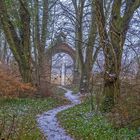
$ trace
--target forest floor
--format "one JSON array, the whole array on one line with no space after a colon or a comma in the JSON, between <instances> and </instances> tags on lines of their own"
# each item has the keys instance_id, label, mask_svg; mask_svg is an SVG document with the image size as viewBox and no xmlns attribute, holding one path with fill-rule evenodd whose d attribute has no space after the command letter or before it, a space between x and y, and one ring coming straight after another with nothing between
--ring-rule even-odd
<instances>
[{"instance_id":1,"label":"forest floor","mask_svg":"<svg viewBox=\"0 0 140 140\"><path fill-rule=\"evenodd\" d=\"M140 133L133 129L127 128L129 127L114 128L112 124L108 120L105 116L98 112L91 111L91 107L90 103L89 98L85 98L81 97L80 98L82 102L80 104L79 95L80 94L76 94L77 89L76 87L73 95L70 90L53 87L54 92L56 97L38 98L16 98L12 99L8 98L0 98L0 139L5 138L2 140L47 140L73 140L71 139L78 140L138 140L138 134Z\"/></svg>"},{"instance_id":2,"label":"forest floor","mask_svg":"<svg viewBox=\"0 0 140 140\"><path fill-rule=\"evenodd\" d=\"M59 120L62 127L66 129L66 132L72 136L75 140L134 140L138 139L135 137L138 136L138 132L135 131L126 127L127 128L115 128L108 122L107 118L99 113L91 112L90 110L90 106L88 101L86 101L74 107L67 110L61 111L63 112L58 113L58 120Z\"/></svg>"},{"instance_id":3,"label":"forest floor","mask_svg":"<svg viewBox=\"0 0 140 140\"><path fill-rule=\"evenodd\" d=\"M64 94L67 99L71 101L72 105L64 105L60 107L55 108L38 116L38 121L40 128L42 132L47 138L47 140L95 140L134 140L139 139L138 137L139 133L135 130L128 127L116 128L110 123L106 117L99 112L91 111L91 107L90 103L89 98L83 96L79 94L76 94L77 88L74 87L74 93L64 88L67 92ZM80 100L81 97L81 102Z\"/></svg>"},{"instance_id":4,"label":"forest floor","mask_svg":"<svg viewBox=\"0 0 140 140\"><path fill-rule=\"evenodd\" d=\"M61 89L55 88L54 87L55 97L50 97L44 98L46 97L40 98L9 98L1 97L0 100L0 140L44 140L46 139L42 133L40 131L38 127L37 120L37 115L42 113L48 110L50 110L56 107L61 106L68 103L62 96L63 96L65 91Z\"/></svg>"}]
</instances>

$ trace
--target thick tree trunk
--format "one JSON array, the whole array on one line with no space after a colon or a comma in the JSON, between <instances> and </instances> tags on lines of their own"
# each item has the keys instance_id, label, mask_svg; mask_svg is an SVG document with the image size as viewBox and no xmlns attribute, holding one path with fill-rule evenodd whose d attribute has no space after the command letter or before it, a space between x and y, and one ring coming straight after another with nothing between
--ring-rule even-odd
<instances>
[{"instance_id":1,"label":"thick tree trunk","mask_svg":"<svg viewBox=\"0 0 140 140\"><path fill-rule=\"evenodd\" d=\"M120 79L119 79L121 68L122 52L122 50L123 46L119 46L118 47L117 42L122 42L118 39L114 38L114 41L112 37L112 45L115 45L113 46L109 45L104 49L105 59L104 82L103 92L104 100L102 103L102 107L101 109L106 112L110 111L111 109L117 101L117 100L120 95ZM111 46L114 51L113 53L111 49L110 50ZM119 48L119 52L118 50Z\"/></svg>"},{"instance_id":2,"label":"thick tree trunk","mask_svg":"<svg viewBox=\"0 0 140 140\"><path fill-rule=\"evenodd\" d=\"M3 0L1 1L0 2L0 21L3 27L4 33L10 48L18 64L20 73L23 80L23 81L27 83L32 82L32 78L31 61L31 54L30 37L30 15L27 8L27 2L20 1L20 5L19 12L21 25L19 29L19 31L17 34L17 26L16 28L8 15L7 8L4 0Z\"/></svg>"},{"instance_id":3,"label":"thick tree trunk","mask_svg":"<svg viewBox=\"0 0 140 140\"><path fill-rule=\"evenodd\" d=\"M102 109L107 112L108 111L110 111L112 107L115 103L117 98L120 94L120 82L119 77L121 69L121 64L123 49L127 31L128 31L130 21L133 16L134 12L140 5L140 1L138 0L132 1L129 3L130 2L126 2L126 9L123 16L121 16L120 12L121 14L122 1L114 0L112 5L110 17L110 26L109 31L107 31L106 24L107 20L108 20L105 16L104 10L104 5L102 0L94 0L96 9L96 21L98 28L100 39L100 44L103 49L103 50L105 57L105 67L104 84L104 88L103 92L104 96L105 97L102 105Z\"/></svg>"},{"instance_id":4,"label":"thick tree trunk","mask_svg":"<svg viewBox=\"0 0 140 140\"><path fill-rule=\"evenodd\" d=\"M26 64L23 64L19 65L19 70L22 77L23 82L27 83L31 83L32 81L32 72L30 67L31 66Z\"/></svg>"},{"instance_id":5,"label":"thick tree trunk","mask_svg":"<svg viewBox=\"0 0 140 140\"><path fill-rule=\"evenodd\" d=\"M117 100L120 95L120 83L121 85L120 81L119 76L120 75L112 74L105 73L104 78L104 84L103 91L104 101L103 99L101 110L105 112L107 112L111 110L111 109L117 101Z\"/></svg>"},{"instance_id":6,"label":"thick tree trunk","mask_svg":"<svg viewBox=\"0 0 140 140\"><path fill-rule=\"evenodd\" d=\"M104 100L102 104L102 110L106 112L110 111L110 110L114 105L117 101L117 100L120 95L120 81L119 77L121 69L122 51L124 41L122 38L122 41L115 36L115 38L112 34L111 38L112 36L111 44L108 43L104 49L105 60L104 81L104 85L103 90ZM118 44L119 41L119 46Z\"/></svg>"}]
</instances>

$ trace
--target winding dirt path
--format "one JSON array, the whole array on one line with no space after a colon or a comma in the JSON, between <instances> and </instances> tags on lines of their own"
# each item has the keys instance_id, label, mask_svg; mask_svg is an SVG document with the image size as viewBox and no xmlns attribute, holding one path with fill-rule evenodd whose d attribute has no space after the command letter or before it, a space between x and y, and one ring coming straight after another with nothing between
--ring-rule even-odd
<instances>
[{"instance_id":1,"label":"winding dirt path","mask_svg":"<svg viewBox=\"0 0 140 140\"><path fill-rule=\"evenodd\" d=\"M43 133L47 140L73 140L70 136L66 134L65 130L60 126L57 118L56 115L60 112L67 109L72 107L78 104L80 104L80 100L78 95L72 95L72 91L69 90L65 88L61 87L62 88L65 90L66 90L65 97L69 100L70 100L72 104L68 105L66 105L59 107L53 109L43 113L44 114L39 115L37 119L38 125L40 129Z\"/></svg>"}]
</instances>

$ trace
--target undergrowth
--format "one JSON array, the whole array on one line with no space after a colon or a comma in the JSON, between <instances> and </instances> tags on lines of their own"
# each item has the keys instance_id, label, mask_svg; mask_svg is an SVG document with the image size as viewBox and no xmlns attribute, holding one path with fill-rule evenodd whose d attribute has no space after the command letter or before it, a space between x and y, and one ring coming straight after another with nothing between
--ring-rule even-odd
<instances>
[{"instance_id":1,"label":"undergrowth","mask_svg":"<svg viewBox=\"0 0 140 140\"><path fill-rule=\"evenodd\" d=\"M9 140L43 140L44 138L43 136L37 127L37 121L36 123L37 115L43 112L53 108L61 104L62 104L62 100L55 99L51 98L43 99L18 99L20 98L15 99L5 98L1 98L0 101L0 139Z\"/></svg>"},{"instance_id":2,"label":"undergrowth","mask_svg":"<svg viewBox=\"0 0 140 140\"><path fill-rule=\"evenodd\" d=\"M72 108L65 111L60 112L58 115L59 120L61 124L67 131L73 137L77 140L131 140L136 139L136 134L137 136L138 132L134 130L126 128L119 128L117 129L112 126L103 115L94 113L95 112L90 112L90 108L89 103L85 102Z\"/></svg>"}]
</instances>

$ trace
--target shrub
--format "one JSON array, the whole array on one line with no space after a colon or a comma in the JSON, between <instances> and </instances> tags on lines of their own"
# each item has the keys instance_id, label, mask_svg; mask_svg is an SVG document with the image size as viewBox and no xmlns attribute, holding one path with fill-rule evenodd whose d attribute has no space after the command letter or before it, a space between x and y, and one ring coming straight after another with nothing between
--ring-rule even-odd
<instances>
[{"instance_id":1,"label":"shrub","mask_svg":"<svg viewBox=\"0 0 140 140\"><path fill-rule=\"evenodd\" d=\"M30 96L35 90L35 88L29 83L25 84L27 83L23 83L19 80L20 79L16 77L16 74L11 74L10 71L8 71L0 67L0 96L3 96L8 97L6 96L10 97L8 96L12 97L23 96L23 94L28 93Z\"/></svg>"}]
</instances>

